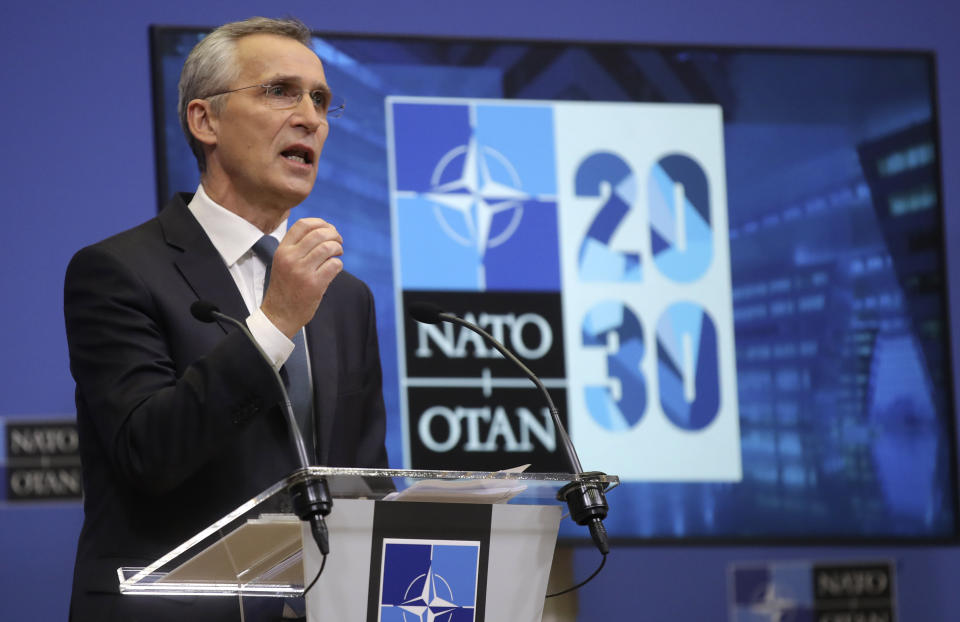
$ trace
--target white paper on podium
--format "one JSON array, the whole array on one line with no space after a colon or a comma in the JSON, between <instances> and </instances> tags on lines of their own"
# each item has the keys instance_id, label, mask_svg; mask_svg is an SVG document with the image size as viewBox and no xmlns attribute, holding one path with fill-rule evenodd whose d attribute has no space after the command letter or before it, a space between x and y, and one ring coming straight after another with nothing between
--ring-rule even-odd
<instances>
[{"instance_id":1,"label":"white paper on podium","mask_svg":"<svg viewBox=\"0 0 960 622\"><path fill-rule=\"evenodd\" d=\"M400 501L488 504L495 503L505 503L527 488L526 484L518 481L502 480L464 479L466 480L419 480L405 490L388 494L383 500ZM531 465L527 464L499 471L497 473L521 473Z\"/></svg>"}]
</instances>

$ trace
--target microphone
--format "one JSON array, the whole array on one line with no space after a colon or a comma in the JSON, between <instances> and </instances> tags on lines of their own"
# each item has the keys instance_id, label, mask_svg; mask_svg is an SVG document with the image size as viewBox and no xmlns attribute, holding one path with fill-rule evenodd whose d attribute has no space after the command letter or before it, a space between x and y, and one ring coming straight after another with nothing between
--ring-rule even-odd
<instances>
[{"instance_id":1,"label":"microphone","mask_svg":"<svg viewBox=\"0 0 960 622\"><path fill-rule=\"evenodd\" d=\"M414 302L409 307L408 312L413 319L420 323L435 324L439 324L443 321L443 317L444 312L442 308L432 303L424 302Z\"/></svg>"},{"instance_id":2,"label":"microphone","mask_svg":"<svg viewBox=\"0 0 960 622\"><path fill-rule=\"evenodd\" d=\"M609 552L609 544L606 530L602 521L607 515L609 508L603 491L604 487L596 478L603 474L598 472L584 472L574 447L559 417L559 412L542 381L508 349L482 328L455 315L444 311L433 303L417 302L410 305L408 311L411 317L418 322L430 324L449 322L459 325L480 335L489 345L493 347L520 369L534 384L541 392L547 404L572 473L581 477L581 481L569 483L559 491L558 498L566 501L572 517L577 524L588 526L595 545L604 556Z\"/></svg>"},{"instance_id":3,"label":"microphone","mask_svg":"<svg viewBox=\"0 0 960 622\"><path fill-rule=\"evenodd\" d=\"M302 481L292 484L289 489L294 511L300 519L309 523L312 535L322 555L326 556L329 552L328 532L324 518L332 510L332 501L325 478L306 478ZM290 400L283 381L269 358L259 345L244 323L219 311L218 307L209 301L197 300L190 307L191 314L197 319L208 324L218 320L227 322L238 328L253 345L272 371L283 398L284 410L293 445L302 469L307 470L310 466L303 438L295 418Z\"/></svg>"}]
</instances>

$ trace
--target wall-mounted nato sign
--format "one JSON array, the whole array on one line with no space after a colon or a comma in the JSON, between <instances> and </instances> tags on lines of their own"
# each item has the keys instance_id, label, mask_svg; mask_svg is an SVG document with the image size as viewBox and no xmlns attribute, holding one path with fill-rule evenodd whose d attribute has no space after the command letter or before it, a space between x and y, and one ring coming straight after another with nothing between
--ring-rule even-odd
<instances>
[{"instance_id":1,"label":"wall-mounted nato sign","mask_svg":"<svg viewBox=\"0 0 960 622\"><path fill-rule=\"evenodd\" d=\"M318 216L335 224L345 240L344 266L369 284L376 300L391 467L502 469L528 463L537 471L565 471L552 424L532 383L475 336L452 325L418 326L406 314L412 302L430 302L480 325L511 348L547 384L577 446L584 467L621 476L605 525L615 537L663 539L940 539L956 537L955 447L933 56L914 52L710 48L317 34L312 41L332 89L346 100L346 114L332 121L312 194L290 217ZM156 27L152 32L160 200L196 188L199 176L176 115L177 81L185 56L206 31ZM583 536L571 526L561 536Z\"/></svg>"},{"instance_id":2,"label":"wall-mounted nato sign","mask_svg":"<svg viewBox=\"0 0 960 622\"><path fill-rule=\"evenodd\" d=\"M42 420L17 420L0 419L0 434L4 439L0 460L0 470L6 483L3 498L8 502L20 502L78 500L82 497L82 480L80 470L79 442L75 419Z\"/></svg>"},{"instance_id":3,"label":"wall-mounted nato sign","mask_svg":"<svg viewBox=\"0 0 960 622\"><path fill-rule=\"evenodd\" d=\"M585 465L635 480L739 481L741 468L721 109L713 105L619 104L390 97L387 102L395 276L399 319L412 302L429 300L474 321L510 346L554 390ZM556 453L556 433L541 397L517 371L473 333L446 325L420 325L409 320L402 324L400 365L408 466L420 468L498 468L506 451L517 464L529 462L542 470L566 470Z\"/></svg>"},{"instance_id":4,"label":"wall-mounted nato sign","mask_svg":"<svg viewBox=\"0 0 960 622\"><path fill-rule=\"evenodd\" d=\"M830 562L782 562L767 564L733 564L729 576L729 622L896 622L895 567L891 562Z\"/></svg>"}]
</instances>

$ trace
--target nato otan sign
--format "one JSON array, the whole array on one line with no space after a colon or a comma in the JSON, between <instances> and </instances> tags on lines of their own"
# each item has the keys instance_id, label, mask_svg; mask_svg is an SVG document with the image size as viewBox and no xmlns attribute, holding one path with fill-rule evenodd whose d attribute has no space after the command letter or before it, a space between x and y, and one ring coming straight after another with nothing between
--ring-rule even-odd
<instances>
[{"instance_id":1,"label":"nato otan sign","mask_svg":"<svg viewBox=\"0 0 960 622\"><path fill-rule=\"evenodd\" d=\"M452 325L423 326L405 317L410 303L427 300L476 323L502 341L543 378L564 417L585 467L617 474L626 481L739 481L741 474L732 302L721 108L714 105L673 105L390 97L386 101L401 395L406 466L421 468L502 468L531 461L537 471L566 470L549 412L529 381L478 337Z\"/></svg>"}]
</instances>

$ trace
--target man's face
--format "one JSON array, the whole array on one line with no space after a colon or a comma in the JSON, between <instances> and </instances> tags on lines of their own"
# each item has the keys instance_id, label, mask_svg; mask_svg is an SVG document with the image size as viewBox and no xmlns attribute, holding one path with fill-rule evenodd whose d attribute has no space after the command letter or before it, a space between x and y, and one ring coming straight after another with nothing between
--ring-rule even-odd
<instances>
[{"instance_id":1,"label":"man's face","mask_svg":"<svg viewBox=\"0 0 960 622\"><path fill-rule=\"evenodd\" d=\"M329 129L327 122L317 113L309 96L305 94L295 107L287 109L270 109L265 100L264 89L252 88L225 95L228 99L215 119L217 143L208 160L208 166L218 167L225 181L225 201L240 197L244 202L270 209L287 210L303 201L309 194L315 182L318 160ZM327 89L322 62L311 50L293 39L267 34L258 34L242 38L237 42L236 59L241 72L230 89L260 84L284 83L303 90Z\"/></svg>"}]
</instances>

